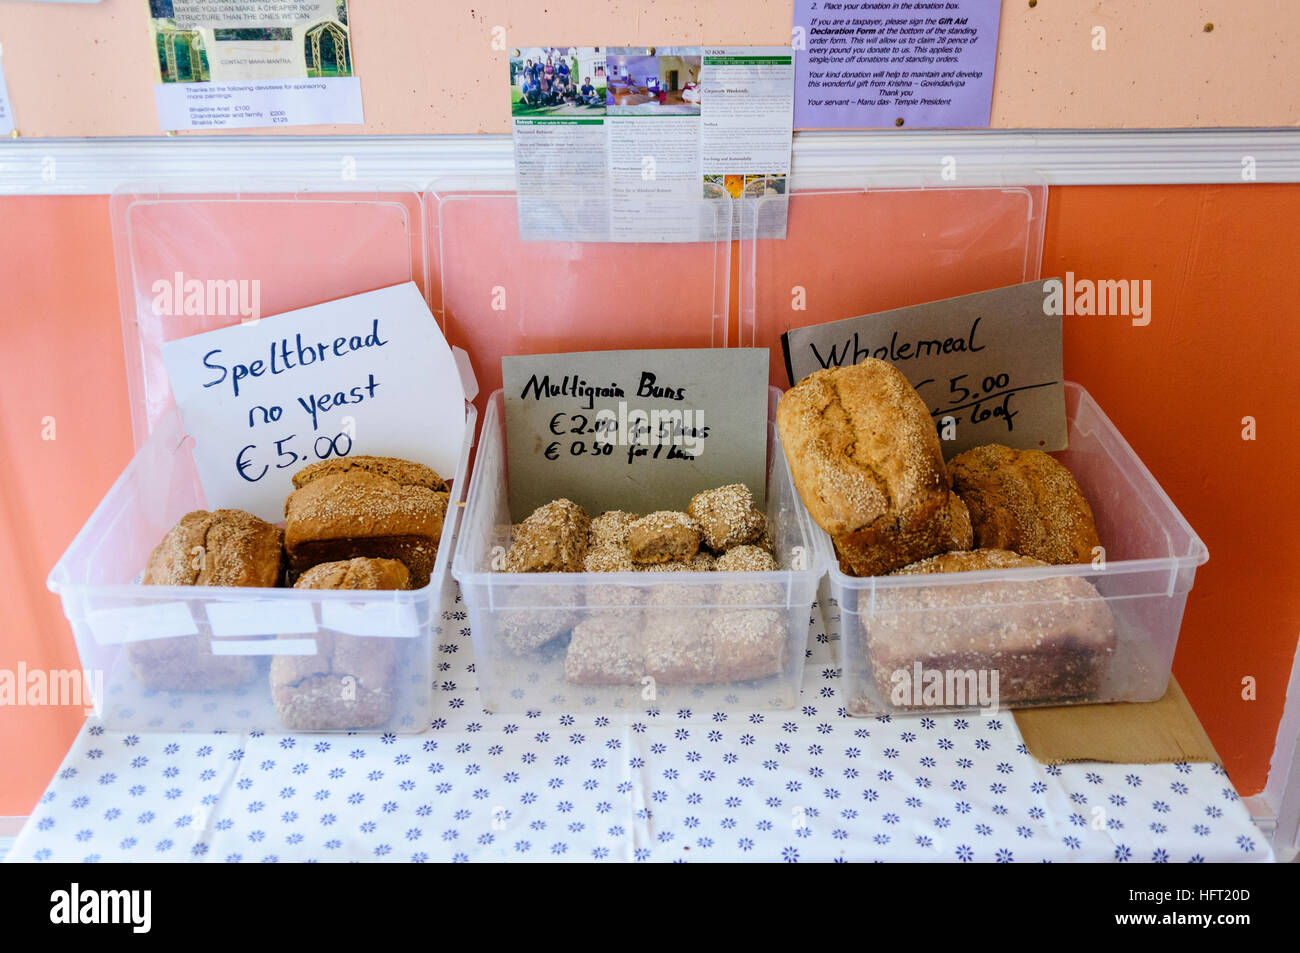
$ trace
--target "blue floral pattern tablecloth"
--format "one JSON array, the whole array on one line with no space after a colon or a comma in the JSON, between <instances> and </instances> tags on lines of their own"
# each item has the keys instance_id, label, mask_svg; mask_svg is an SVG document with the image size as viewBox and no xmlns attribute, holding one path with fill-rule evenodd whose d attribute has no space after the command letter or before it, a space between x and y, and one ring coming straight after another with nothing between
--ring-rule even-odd
<instances>
[{"instance_id":1,"label":"blue floral pattern tablecloth","mask_svg":"<svg viewBox=\"0 0 1300 953\"><path fill-rule=\"evenodd\" d=\"M447 609L438 639L438 712L429 732L414 736L132 733L108 731L94 719L87 722L11 850L8 861L483 861L487 860L640 861L827 861L938 860L968 862L1111 861L1117 862L1260 861L1273 857L1221 767L1203 764L1043 766L1028 755L1011 714L863 719L847 718L840 703L838 677L819 617L815 616L802 697L796 710L743 714L682 710L603 716L585 712L542 716L487 714L478 706L466 613L458 603Z\"/></svg>"}]
</instances>

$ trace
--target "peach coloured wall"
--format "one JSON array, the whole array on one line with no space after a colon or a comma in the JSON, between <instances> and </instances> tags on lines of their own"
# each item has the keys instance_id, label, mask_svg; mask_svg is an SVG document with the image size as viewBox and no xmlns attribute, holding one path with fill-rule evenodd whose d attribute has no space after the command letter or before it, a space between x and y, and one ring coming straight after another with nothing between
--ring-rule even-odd
<instances>
[{"instance_id":1,"label":"peach coloured wall","mask_svg":"<svg viewBox=\"0 0 1300 953\"><path fill-rule=\"evenodd\" d=\"M1300 87L1293 72L1300 43L1300 5L1291 0L1037 0L1004 0L991 125L1002 128L1088 128L1294 125L1300 122ZM697 43L780 44L790 42L792 0L661 0L652 4L615 0L472 0L468 4L411 0L351 0L354 53L364 95L366 126L300 127L282 133L334 132L386 134L509 132L505 50L492 49L492 27L505 27L507 43ZM134 136L160 134L153 99L153 74L145 0L104 0L96 5L0 2L0 43L18 128L24 136ZM1106 50L1092 50L1094 27L1106 30Z\"/></svg>"},{"instance_id":2,"label":"peach coloured wall","mask_svg":"<svg viewBox=\"0 0 1300 953\"><path fill-rule=\"evenodd\" d=\"M1300 470L1300 451L1282 395L1295 392L1293 364L1300 342L1291 286L1300 185L1063 187L1050 190L1043 272L1152 279L1154 318L1146 328L1120 318L1065 318L1066 376L1086 385L1207 544L1212 558L1199 571L1188 604L1174 669L1242 795L1258 793L1265 782L1300 624L1300 509L1294 505L1293 475ZM72 636L57 599L43 586L47 573L130 457L131 439L107 200L103 197L0 198L0 322L7 330L0 361L4 397L0 441L11 461L0 488L0 605L5 606L5 638L0 639L0 669L76 667ZM82 721L81 709L4 707L0 717L0 815L29 813ZM811 258L827 255L814 223L789 239L789 254ZM1241 417L1256 417L1258 440L1241 440ZM1241 678L1258 679L1257 701L1241 699ZM41 440L44 418L55 417L56 440Z\"/></svg>"}]
</instances>

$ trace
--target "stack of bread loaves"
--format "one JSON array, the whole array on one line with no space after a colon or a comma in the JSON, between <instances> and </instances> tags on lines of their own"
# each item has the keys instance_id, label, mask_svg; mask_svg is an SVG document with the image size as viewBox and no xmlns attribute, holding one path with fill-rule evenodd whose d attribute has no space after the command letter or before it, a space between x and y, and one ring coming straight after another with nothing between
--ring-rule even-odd
<instances>
[{"instance_id":1,"label":"stack of bread loaves","mask_svg":"<svg viewBox=\"0 0 1300 953\"><path fill-rule=\"evenodd\" d=\"M1100 546L1089 505L1070 473L1049 454L994 445L976 447L944 463L939 438L927 406L901 372L883 360L869 359L859 364L816 371L785 394L778 408L778 427L796 487L812 518L831 536L842 572L853 576L906 575L1020 568L1091 561ZM928 588L882 588L871 612L861 613L863 643L879 690L887 697L894 675L919 663L927 670L998 669L1002 702L1020 703L1081 699L1096 693L1115 642L1111 613L1093 586L1078 576L1057 576L1043 579Z\"/></svg>"},{"instance_id":2,"label":"stack of bread loaves","mask_svg":"<svg viewBox=\"0 0 1300 953\"><path fill-rule=\"evenodd\" d=\"M360 456L311 464L296 473L285 505L286 523L284 531L244 511L229 509L189 512L169 531L150 556L142 580L143 584L254 587L292 586L299 589L368 590L414 589L428 585L448 504L447 484L429 467L396 458ZM391 717L394 704L397 640L322 631L317 631L315 655L274 655L270 665L270 691L280 720L287 728L303 730L346 730L379 727ZM177 691L213 691L239 688L258 677L260 669L255 656L214 654L210 635L200 635L131 643L128 654L137 678L146 688Z\"/></svg>"}]
</instances>

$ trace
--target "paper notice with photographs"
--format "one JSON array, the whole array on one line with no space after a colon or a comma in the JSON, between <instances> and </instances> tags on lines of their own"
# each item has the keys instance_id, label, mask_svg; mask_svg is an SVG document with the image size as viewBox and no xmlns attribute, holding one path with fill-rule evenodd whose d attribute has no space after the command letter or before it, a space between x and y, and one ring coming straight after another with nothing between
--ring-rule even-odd
<instances>
[{"instance_id":1,"label":"paper notice with photographs","mask_svg":"<svg viewBox=\"0 0 1300 953\"><path fill-rule=\"evenodd\" d=\"M347 0L150 0L151 51L156 63L155 97L160 123L164 130L267 127L327 124L359 124L363 122L360 82L354 73Z\"/></svg>"},{"instance_id":2,"label":"paper notice with photographs","mask_svg":"<svg viewBox=\"0 0 1300 953\"><path fill-rule=\"evenodd\" d=\"M522 240L634 242L693 242L739 237L739 213L732 215L730 206L743 197L786 195L793 126L794 64L790 47L553 47L516 47L509 52L517 199ZM784 213L764 217L762 237L785 237Z\"/></svg>"}]
</instances>

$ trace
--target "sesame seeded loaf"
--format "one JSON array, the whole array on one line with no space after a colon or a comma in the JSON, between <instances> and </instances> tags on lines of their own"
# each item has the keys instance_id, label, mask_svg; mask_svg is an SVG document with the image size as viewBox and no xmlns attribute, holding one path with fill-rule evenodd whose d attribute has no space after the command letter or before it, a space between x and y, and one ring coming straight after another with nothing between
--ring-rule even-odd
<instances>
[{"instance_id":1,"label":"sesame seeded loaf","mask_svg":"<svg viewBox=\"0 0 1300 953\"><path fill-rule=\"evenodd\" d=\"M832 537L842 570L854 576L880 575L947 549L951 540L949 490L938 435L926 405L902 373L884 361L868 359L857 365L824 369L811 374L782 396L777 412L778 428L795 485L813 520Z\"/></svg>"},{"instance_id":2,"label":"sesame seeded loaf","mask_svg":"<svg viewBox=\"0 0 1300 953\"><path fill-rule=\"evenodd\" d=\"M277 655L272 658L270 673L271 694L281 723L291 730L348 730L374 728L384 724L392 715L394 700L397 639L355 636L321 629L314 636L317 648L315 655ZM301 574L294 587L298 589L366 590L407 589L411 575L405 564L393 559L355 558L318 565Z\"/></svg>"},{"instance_id":3,"label":"sesame seeded loaf","mask_svg":"<svg viewBox=\"0 0 1300 953\"><path fill-rule=\"evenodd\" d=\"M878 692L888 701L897 671L912 673L917 662L923 669L945 672L998 671L999 704L1004 706L1084 700L1096 696L1115 647L1113 620L1107 603L1086 579L1075 576L1058 576L1045 579L986 582L975 585L945 585L938 581L934 587L884 590L877 594L874 614L861 614L862 636ZM900 569L894 575L966 572L1047 566L1043 561L1004 550L981 549L937 555Z\"/></svg>"},{"instance_id":4,"label":"sesame seeded loaf","mask_svg":"<svg viewBox=\"0 0 1300 953\"><path fill-rule=\"evenodd\" d=\"M282 535L279 529L242 510L220 509L210 512L197 510L182 517L150 554L141 580L144 585L260 587L273 587L280 581L282 565ZM237 689L257 675L257 660L250 656L212 654L209 637L197 635L129 643L127 654L137 680L147 689L174 691L211 691Z\"/></svg>"},{"instance_id":5,"label":"sesame seeded loaf","mask_svg":"<svg viewBox=\"0 0 1300 953\"><path fill-rule=\"evenodd\" d=\"M1100 543L1089 504L1069 471L1051 456L1039 450L1018 450L995 444L973 448L953 458L949 465L954 490L963 498L969 510L976 546L1006 549L1054 564L1089 563Z\"/></svg>"},{"instance_id":6,"label":"sesame seeded loaf","mask_svg":"<svg viewBox=\"0 0 1300 953\"><path fill-rule=\"evenodd\" d=\"M291 572L295 577L315 565L360 557L398 559L409 569L411 588L421 588L429 583L448 506L448 493L441 478L429 467L393 458L359 456L313 464L294 474L295 490L287 497L285 543Z\"/></svg>"}]
</instances>

